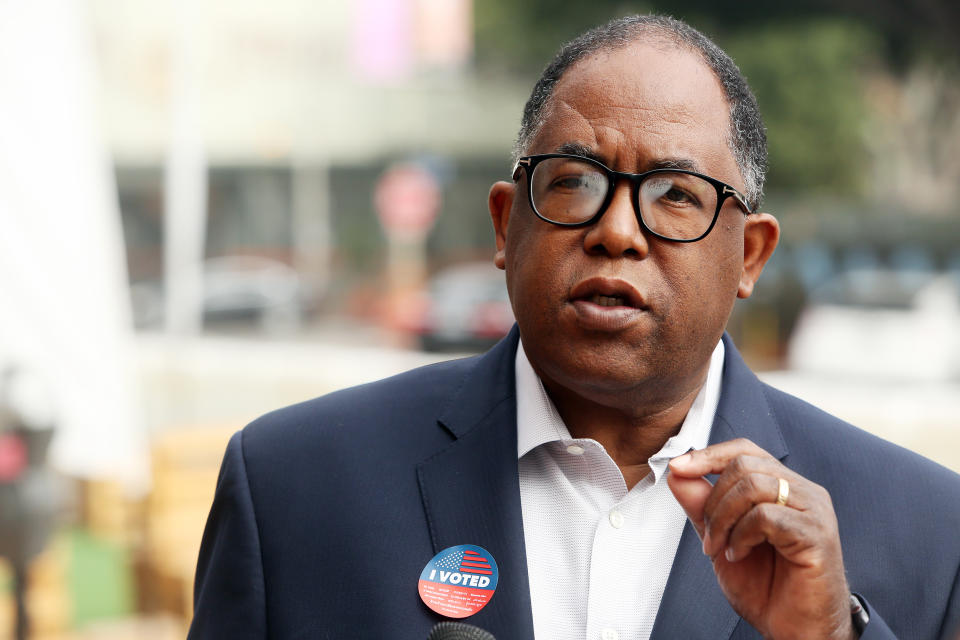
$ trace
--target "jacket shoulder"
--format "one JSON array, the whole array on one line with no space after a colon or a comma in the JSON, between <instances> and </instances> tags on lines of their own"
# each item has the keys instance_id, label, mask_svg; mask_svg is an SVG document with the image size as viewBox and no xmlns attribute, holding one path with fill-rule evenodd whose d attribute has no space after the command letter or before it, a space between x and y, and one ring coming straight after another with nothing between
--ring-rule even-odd
<instances>
[{"instance_id":1,"label":"jacket shoulder","mask_svg":"<svg viewBox=\"0 0 960 640\"><path fill-rule=\"evenodd\" d=\"M906 536L911 529L925 529L934 523L938 531L960 530L960 475L929 459L842 420L800 399L764 384L763 391L780 428L789 451L785 464L829 490L839 515L879 524L884 520ZM889 537L896 538L898 534L888 531ZM950 546L958 549L954 541Z\"/></svg>"},{"instance_id":2,"label":"jacket shoulder","mask_svg":"<svg viewBox=\"0 0 960 640\"><path fill-rule=\"evenodd\" d=\"M771 411L777 421L789 452L783 462L801 475L824 487L830 494L839 527L847 576L851 589L864 595L900 637L940 637L945 629L960 621L960 546L955 532L960 531L960 475L918 454L865 431L788 394L765 385L763 391ZM904 595L924 593L924 607L918 607L915 599Z\"/></svg>"},{"instance_id":3,"label":"jacket shoulder","mask_svg":"<svg viewBox=\"0 0 960 640\"><path fill-rule=\"evenodd\" d=\"M330 445L347 442L362 443L380 442L393 435L409 435L411 429L427 427L435 430L437 418L455 395L476 364L478 356L424 366L380 380L340 390L306 401L272 411L256 419L244 428L244 450L262 455L284 455L294 449L322 441Z\"/></svg>"},{"instance_id":4,"label":"jacket shoulder","mask_svg":"<svg viewBox=\"0 0 960 640\"><path fill-rule=\"evenodd\" d=\"M846 460L849 464L867 463L872 472L877 472L891 464L896 464L898 469L936 478L960 490L960 475L912 451L849 423L801 399L773 387L765 383L761 383L763 391L792 453L798 450L815 452L817 456L836 464Z\"/></svg>"}]
</instances>

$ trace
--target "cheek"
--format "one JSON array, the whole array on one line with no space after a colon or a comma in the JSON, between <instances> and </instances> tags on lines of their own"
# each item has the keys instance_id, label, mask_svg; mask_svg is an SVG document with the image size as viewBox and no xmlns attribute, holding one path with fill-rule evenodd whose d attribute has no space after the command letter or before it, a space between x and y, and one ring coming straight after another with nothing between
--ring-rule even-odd
<instances>
[{"instance_id":1,"label":"cheek","mask_svg":"<svg viewBox=\"0 0 960 640\"><path fill-rule=\"evenodd\" d=\"M738 288L743 266L744 241L743 234L743 225L728 224L724 228L724 240L722 250L718 252L717 265L718 273L722 287L734 297Z\"/></svg>"},{"instance_id":2,"label":"cheek","mask_svg":"<svg viewBox=\"0 0 960 640\"><path fill-rule=\"evenodd\" d=\"M567 297L576 264L573 254L576 234L568 230L554 229L536 219L535 224L520 223L511 229L506 255L506 280L515 315L522 328L535 325L543 332L550 332L555 326L557 316Z\"/></svg>"},{"instance_id":3,"label":"cheek","mask_svg":"<svg viewBox=\"0 0 960 640\"><path fill-rule=\"evenodd\" d=\"M663 273L672 294L666 320L669 325L679 331L698 333L702 331L715 332L717 326L724 325L731 311L737 293L742 265L742 234L738 243L735 230L717 227L706 240L691 245L670 247L670 255L662 255L662 262L665 266Z\"/></svg>"},{"instance_id":4,"label":"cheek","mask_svg":"<svg viewBox=\"0 0 960 640\"><path fill-rule=\"evenodd\" d=\"M528 294L550 285L557 270L567 263L570 257L564 254L564 242L567 238L557 232L551 227L535 218L532 213L523 212L518 216L513 216L510 222L506 252L507 281L513 281L513 287L523 287Z\"/></svg>"},{"instance_id":5,"label":"cheek","mask_svg":"<svg viewBox=\"0 0 960 640\"><path fill-rule=\"evenodd\" d=\"M705 301L710 301L709 314L724 326L734 304L739 286L743 256L743 241L742 232L732 225L726 225L714 230L722 232L717 234L716 243L706 254L706 261L701 267L701 275L700 293Z\"/></svg>"},{"instance_id":6,"label":"cheek","mask_svg":"<svg viewBox=\"0 0 960 640\"><path fill-rule=\"evenodd\" d=\"M506 277L510 298L514 304L514 310L518 317L524 314L529 314L538 304L542 297L538 292L542 292L546 283L544 279L549 273L548 265L552 263L548 245L540 239L536 229L531 229L529 224L524 222L516 224L511 220L506 251Z\"/></svg>"},{"instance_id":7,"label":"cheek","mask_svg":"<svg viewBox=\"0 0 960 640\"><path fill-rule=\"evenodd\" d=\"M505 264L506 278L511 299L515 301L519 299L517 295L526 292L525 282L528 280L527 271L538 262L538 258L530 253L535 246L529 240L529 231L526 224L515 222L517 216L513 215L509 223L505 253Z\"/></svg>"}]
</instances>

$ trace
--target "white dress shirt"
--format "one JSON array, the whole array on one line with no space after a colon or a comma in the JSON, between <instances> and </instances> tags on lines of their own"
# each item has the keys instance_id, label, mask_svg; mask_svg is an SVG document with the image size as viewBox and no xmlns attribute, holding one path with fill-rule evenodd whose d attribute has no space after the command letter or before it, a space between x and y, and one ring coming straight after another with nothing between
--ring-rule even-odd
<instances>
[{"instance_id":1,"label":"white dress shirt","mask_svg":"<svg viewBox=\"0 0 960 640\"><path fill-rule=\"evenodd\" d=\"M666 484L667 462L675 456L707 445L720 393L724 348L721 341L712 353L707 378L677 434L647 461L652 471L629 491L619 468L600 443L590 438L573 439L519 344L515 364L516 372L519 480L535 636L539 640L648 640L687 517Z\"/></svg>"}]
</instances>

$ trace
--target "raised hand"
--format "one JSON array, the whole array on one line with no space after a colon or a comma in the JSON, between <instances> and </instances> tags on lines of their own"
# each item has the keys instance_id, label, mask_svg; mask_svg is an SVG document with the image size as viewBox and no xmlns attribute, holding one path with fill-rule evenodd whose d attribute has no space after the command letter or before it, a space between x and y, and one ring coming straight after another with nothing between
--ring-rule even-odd
<instances>
[{"instance_id":1,"label":"raised hand","mask_svg":"<svg viewBox=\"0 0 960 640\"><path fill-rule=\"evenodd\" d=\"M670 462L669 486L701 537L704 553L711 558L720 587L734 609L764 635L772 640L857 638L851 619L848 588L845 577L837 522L830 496L824 488L795 473L748 439L740 439L717 444L677 457ZM714 486L703 475L720 474Z\"/></svg>"}]
</instances>

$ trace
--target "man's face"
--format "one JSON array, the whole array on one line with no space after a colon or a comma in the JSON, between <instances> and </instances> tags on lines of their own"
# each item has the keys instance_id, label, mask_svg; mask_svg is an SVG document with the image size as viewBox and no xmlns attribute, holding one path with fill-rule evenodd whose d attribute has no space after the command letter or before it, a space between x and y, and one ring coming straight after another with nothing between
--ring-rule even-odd
<instances>
[{"instance_id":1,"label":"man's face","mask_svg":"<svg viewBox=\"0 0 960 640\"><path fill-rule=\"evenodd\" d=\"M697 388L703 382L710 354L722 334L736 296L747 296L772 246L757 267L745 264L745 222L743 212L728 198L710 235L695 243L674 243L649 236L639 227L627 182L618 183L611 205L599 222L584 228L567 229L541 221L532 212L526 194L526 174L516 186L499 182L491 191L490 203L498 244L497 265L506 270L507 284L526 354L552 394L561 389L607 405L643 399L651 410ZM746 188L728 145L729 109L717 79L695 54L668 46L635 43L621 49L600 52L572 66L557 85L543 125L527 150L529 155L583 149L613 169L637 173L664 166L688 168L724 181L743 192Z\"/></svg>"}]
</instances>

